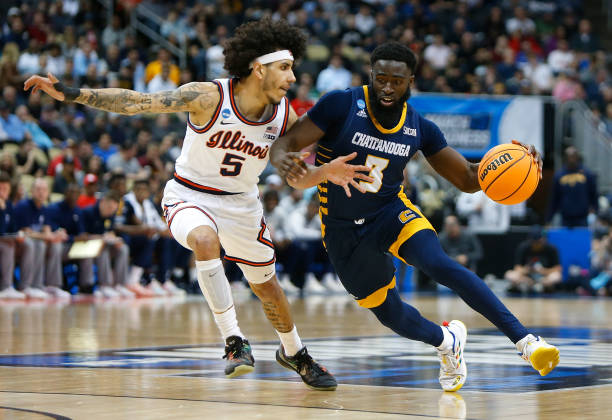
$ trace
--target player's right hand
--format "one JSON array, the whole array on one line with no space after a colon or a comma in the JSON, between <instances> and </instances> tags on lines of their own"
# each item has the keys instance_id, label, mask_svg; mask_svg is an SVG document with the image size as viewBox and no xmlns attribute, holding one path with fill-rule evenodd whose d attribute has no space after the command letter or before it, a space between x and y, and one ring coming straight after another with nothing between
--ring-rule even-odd
<instances>
[{"instance_id":1,"label":"player's right hand","mask_svg":"<svg viewBox=\"0 0 612 420\"><path fill-rule=\"evenodd\" d=\"M374 178L367 175L371 170L370 166L348 164L347 162L353 159L358 155L354 152L350 154L336 158L324 165L326 179L335 184L343 187L347 196L351 198L350 186L352 186L360 192L365 194L366 190L357 180L362 180L369 183L374 182Z\"/></svg>"},{"instance_id":2,"label":"player's right hand","mask_svg":"<svg viewBox=\"0 0 612 420\"><path fill-rule=\"evenodd\" d=\"M32 94L39 90L42 90L50 96L59 101L64 101L65 97L63 93L56 90L53 85L59 81L52 73L48 73L46 78L38 75L34 75L27 79L24 84L24 92L32 88Z\"/></svg>"}]
</instances>

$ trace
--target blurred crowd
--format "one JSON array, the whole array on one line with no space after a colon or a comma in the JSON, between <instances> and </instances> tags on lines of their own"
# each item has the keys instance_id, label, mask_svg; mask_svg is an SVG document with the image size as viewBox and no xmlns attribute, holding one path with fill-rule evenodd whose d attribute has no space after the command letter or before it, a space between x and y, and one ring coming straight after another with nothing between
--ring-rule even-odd
<instances>
[{"instance_id":1,"label":"blurred crowd","mask_svg":"<svg viewBox=\"0 0 612 420\"><path fill-rule=\"evenodd\" d=\"M117 87L149 92L172 89L184 83L228 76L223 68L223 41L244 21L270 15L275 19L282 18L303 29L309 40L306 55L296 66L297 82L289 93L293 107L300 116L325 92L368 83L370 52L380 43L392 39L407 43L420 57L414 89L421 92L488 94L552 95L560 101L582 99L590 106L600 130L612 132L612 88L606 53L589 20L584 18L583 2L577 0L547 1L508 0L310 1L115 1L112 15L98 1L7 1L0 6L0 212L9 206L27 214L10 226L3 222L3 250L12 243L17 272L4 275L1 286L11 296L48 294L61 296L65 286L68 245L77 238L102 239L103 251L91 262L78 261L78 290L84 294L139 296L180 293L173 282L190 284L190 255L173 241L158 211L164 184L172 175L185 130L186 116L165 114L126 117L55 101L41 93L23 92L23 81L32 74L52 73L68 85L94 88ZM556 176L548 215L536 215L528 206L497 206L481 194L456 195L418 159L407 168L407 188L437 229L450 231L447 245L467 267L476 269L481 251L464 251L461 247L477 247L472 240L453 242L455 229L476 235L479 231L502 232L517 224L550 223L599 229L592 249L606 249L610 198L598 195L595 177L570 157L568 166ZM339 286L321 244L314 193L291 191L269 167L261 178L262 199L277 249L281 282L286 290L335 291ZM130 28L130 12L140 3L161 18L144 22L173 45L186 50L185 66L167 49L135 32ZM586 282L612 270L609 252L592 265L607 268L579 275L583 280L577 287L585 293L604 293ZM40 272L29 271L28 261L48 261ZM236 267L227 266L231 278L241 279ZM78 213L79 223L74 223L64 215ZM0 273L7 273L7 263L0 261ZM18 290L11 289L16 274ZM506 277L517 278L516 269Z\"/></svg>"}]
</instances>

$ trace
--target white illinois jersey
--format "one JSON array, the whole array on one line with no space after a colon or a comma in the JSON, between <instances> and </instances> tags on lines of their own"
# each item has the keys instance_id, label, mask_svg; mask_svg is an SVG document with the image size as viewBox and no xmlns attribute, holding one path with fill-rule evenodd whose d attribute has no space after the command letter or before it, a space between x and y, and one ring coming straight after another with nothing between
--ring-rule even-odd
<instances>
[{"instance_id":1,"label":"white illinois jersey","mask_svg":"<svg viewBox=\"0 0 612 420\"><path fill-rule=\"evenodd\" d=\"M220 79L213 81L219 89L220 101L209 123L204 126L196 126L188 119L186 133L181 153L176 162L174 179L179 183L186 187L204 192L221 195L241 193L252 191L258 183L260 175L268 163L270 146L286 130L289 113L289 104L285 96L279 105L270 105L265 109L263 121L251 121L241 115L234 100L234 79Z\"/></svg>"}]
</instances>

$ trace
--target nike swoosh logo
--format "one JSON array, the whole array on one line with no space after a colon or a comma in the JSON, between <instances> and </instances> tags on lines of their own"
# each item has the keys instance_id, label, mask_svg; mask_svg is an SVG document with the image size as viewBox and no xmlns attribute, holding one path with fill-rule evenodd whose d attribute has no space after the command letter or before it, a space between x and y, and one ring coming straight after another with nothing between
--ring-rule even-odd
<instances>
[{"instance_id":1,"label":"nike swoosh logo","mask_svg":"<svg viewBox=\"0 0 612 420\"><path fill-rule=\"evenodd\" d=\"M220 124L223 125L232 125L236 123L232 122L221 121Z\"/></svg>"},{"instance_id":2,"label":"nike swoosh logo","mask_svg":"<svg viewBox=\"0 0 612 420\"><path fill-rule=\"evenodd\" d=\"M265 274L264 277L267 277L272 275L274 273L272 272Z\"/></svg>"}]
</instances>

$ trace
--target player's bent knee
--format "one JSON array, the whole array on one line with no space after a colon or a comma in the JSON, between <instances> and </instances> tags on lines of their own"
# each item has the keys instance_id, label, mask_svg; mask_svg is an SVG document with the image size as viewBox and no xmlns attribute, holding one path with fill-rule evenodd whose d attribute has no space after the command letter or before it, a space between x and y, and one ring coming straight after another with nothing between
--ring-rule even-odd
<instances>
[{"instance_id":1,"label":"player's bent knee","mask_svg":"<svg viewBox=\"0 0 612 420\"><path fill-rule=\"evenodd\" d=\"M200 260L216 258L220 255L220 242L216 233L210 228L206 226L201 226L192 230L187 237L187 242L190 247L196 254L196 258Z\"/></svg>"},{"instance_id":2,"label":"player's bent knee","mask_svg":"<svg viewBox=\"0 0 612 420\"><path fill-rule=\"evenodd\" d=\"M258 285L263 284L275 278L275 265L271 264L266 266L254 266L238 263L239 266L248 282L253 285Z\"/></svg>"}]
</instances>

